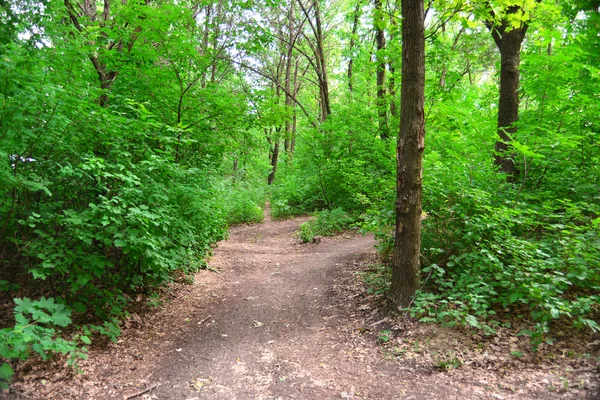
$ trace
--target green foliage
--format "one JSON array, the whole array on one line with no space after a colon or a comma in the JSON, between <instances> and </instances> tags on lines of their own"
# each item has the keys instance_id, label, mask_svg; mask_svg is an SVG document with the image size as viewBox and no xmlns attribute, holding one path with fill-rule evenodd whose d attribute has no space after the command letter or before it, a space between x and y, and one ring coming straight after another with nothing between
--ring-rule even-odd
<instances>
[{"instance_id":1,"label":"green foliage","mask_svg":"<svg viewBox=\"0 0 600 400\"><path fill-rule=\"evenodd\" d=\"M395 220L394 206L386 202L384 207L376 207L370 208L363 214L362 218L363 220L360 225L362 231L373 233L377 242L376 247L383 261L389 262L393 252L394 242L394 236L393 232Z\"/></svg>"},{"instance_id":2,"label":"green foliage","mask_svg":"<svg viewBox=\"0 0 600 400\"><path fill-rule=\"evenodd\" d=\"M30 43L18 40L0 46L0 219L0 292L42 293L45 297L33 302L25 298L15 301L15 327L2 329L2 359L24 359L35 354L45 358L55 354L68 354L71 360L81 355L94 334L102 334L115 341L120 332L118 319L126 315L129 301L139 295L148 295L182 274L190 274L202 266L215 243L225 237L227 213L223 196L222 166L229 148L240 148L256 139L247 132L244 95L234 94L235 80L219 89L201 87L198 67L202 61L192 35L175 35L192 17L186 5L165 4L156 9L139 5L114 3L110 15L113 20L100 31L93 26L97 21L83 21L83 31L76 34L61 2L51 2L36 14L35 26L39 32ZM109 88L99 89L99 67L117 73ZM71 312L74 320L84 324L70 341L61 333L71 322ZM138 38L127 53L120 44L122 36ZM6 381L12 373L10 364L0 367L1 378ZM219 128L231 133L216 136L214 118L219 115ZM91 54L100 61L96 65L89 61ZM102 94L107 100L99 105ZM224 102L221 93L229 93ZM163 45L171 42L172 50Z\"/></svg>"},{"instance_id":3,"label":"green foliage","mask_svg":"<svg viewBox=\"0 0 600 400\"><path fill-rule=\"evenodd\" d=\"M226 216L228 224L232 225L244 223L254 223L261 222L264 218L264 207L266 195L264 187L257 183L251 184L244 182L240 184L231 184L226 186L224 199Z\"/></svg>"},{"instance_id":4,"label":"green foliage","mask_svg":"<svg viewBox=\"0 0 600 400\"><path fill-rule=\"evenodd\" d=\"M318 208L318 204L320 204L318 192L315 192L317 184L309 178L302 175L294 176L286 175L285 177L281 177L283 171L280 171L280 178L271 191L271 214L274 219L284 219L299 215L305 214Z\"/></svg>"},{"instance_id":5,"label":"green foliage","mask_svg":"<svg viewBox=\"0 0 600 400\"><path fill-rule=\"evenodd\" d=\"M343 230L348 228L354 221L342 208L337 208L333 210L324 210L316 213L316 218L304 223L300 226L299 235L300 238L304 243L311 242L315 236L331 236L343 232Z\"/></svg>"},{"instance_id":6,"label":"green foliage","mask_svg":"<svg viewBox=\"0 0 600 400\"><path fill-rule=\"evenodd\" d=\"M449 354L451 355L440 355L436 357L437 365L439 369L447 371L460 368L465 362L456 356Z\"/></svg>"},{"instance_id":7,"label":"green foliage","mask_svg":"<svg viewBox=\"0 0 600 400\"><path fill-rule=\"evenodd\" d=\"M90 344L88 336L79 336L70 341L59 337L56 328L63 328L71 324L71 310L61 303L56 303L54 299L41 297L39 300L33 301L28 298L14 299L16 305L15 310L15 317L16 323L14 327L0 330L0 357L4 360L18 359L25 360L34 352L45 360L54 354L69 355L69 362L73 363L76 358L86 358L87 347L77 345L78 340L85 344ZM0 367L0 388L6 388L13 374L12 366L5 362Z\"/></svg>"},{"instance_id":8,"label":"green foliage","mask_svg":"<svg viewBox=\"0 0 600 400\"><path fill-rule=\"evenodd\" d=\"M391 279L391 269L388 264L378 264L372 265L365 271L360 273L361 278L365 283L367 287L367 292L372 293L378 295L384 295L389 290Z\"/></svg>"},{"instance_id":9,"label":"green foliage","mask_svg":"<svg viewBox=\"0 0 600 400\"><path fill-rule=\"evenodd\" d=\"M367 132L373 128L364 112L359 107L341 106L319 130L309 129L303 133L303 139L299 142L295 153L293 166L285 165L278 172L278 179L275 183L271 198L273 217L282 218L309 213L316 210L341 208L354 215L358 216L373 204L378 204L394 186L393 181L393 172L394 160L391 142L382 141L377 137L358 133L362 131Z\"/></svg>"},{"instance_id":10,"label":"green foliage","mask_svg":"<svg viewBox=\"0 0 600 400\"><path fill-rule=\"evenodd\" d=\"M377 337L381 342L386 343L390 341L391 335L391 331L389 330L383 330L378 333Z\"/></svg>"},{"instance_id":11,"label":"green foliage","mask_svg":"<svg viewBox=\"0 0 600 400\"><path fill-rule=\"evenodd\" d=\"M386 79L390 140L381 140L371 36L371 18L360 18L352 37L355 47L332 45L331 39L349 43L354 4L330 2L323 7L324 26L338 27L324 34L332 113L318 123L320 92L312 83L324 79L300 53L312 31L300 34L292 51L294 102L282 92L282 64L287 48L271 30L282 21L254 19L256 14L287 15L279 3L224 2L216 13L180 1L151 4L112 1L107 21L98 13L88 18L70 14L62 2L22 3L22 10L0 0L0 263L0 290L6 297L44 295L39 300L15 299L15 326L1 330L0 355L5 361L67 353L71 360L81 356L95 333L116 340L130 300L145 294L151 304L160 304L156 289L205 266L214 244L225 237L227 224L262 221L264 200L270 195L272 217L283 218L320 211L299 230L302 240L337 233L359 220L364 231L374 232L384 261L388 261L394 245L396 143L399 99L399 27L387 22L388 48L378 53L389 63ZM518 174L511 184L492 165L497 124L497 50L484 25L444 4L435 5L435 15L444 21L444 30L433 20L427 35L426 147L423 180L422 288L410 311L423 320L462 325L492 333L512 316L531 322L521 333L530 337L534 345L550 341L555 321L570 321L575 327L596 330L600 289L599 198L600 164L598 15L586 2L564 3L567 14L560 16L555 5L538 4L536 13L518 16L530 24L522 55L519 123L510 148ZM373 293L384 294L389 284L390 268L383 263L362 275ZM265 183L275 149L280 149L275 178L269 194ZM8 361L0 366L0 386L4 387L14 372ZM61 332L72 320L84 321L69 341ZM344 66L350 58L353 63L352 90L344 90L349 77ZM252 66L252 73L231 62L232 53ZM456 359L441 360L440 368L458 367Z\"/></svg>"},{"instance_id":12,"label":"green foliage","mask_svg":"<svg viewBox=\"0 0 600 400\"><path fill-rule=\"evenodd\" d=\"M423 292L416 298L413 312L428 320L447 322L462 322L491 333L503 322L502 315L506 313L527 313L534 326L526 334L531 337L534 346L547 338L551 322L560 319L570 320L577 327L599 331L597 323L591 319L598 310L600 286L600 234L594 221L599 209L588 204L570 202L566 200L548 201L540 204L517 202L494 203L488 193L475 190L453 196L444 209L430 212L424 228L423 257L431 262L422 271L430 277L427 286L433 292Z\"/></svg>"},{"instance_id":13,"label":"green foliage","mask_svg":"<svg viewBox=\"0 0 600 400\"><path fill-rule=\"evenodd\" d=\"M518 333L529 337L534 348L543 342L552 343L553 328L566 321L576 328L598 330L600 255L598 217L600 212L597 191L598 140L594 117L598 112L597 103L589 100L598 96L598 85L590 84L595 75L587 73L595 69L589 62L590 54L574 49L575 42L556 44L551 55L547 54L548 40L556 40L560 35L531 45L529 54L524 56L525 105L517 134L513 138L516 163L520 174L516 184L507 184L503 176L495 171L491 163L495 138L495 115L488 86L473 87L465 85L462 91L435 91L439 77L432 77L428 129L427 148L424 160L424 183L421 276L422 287L411 306L411 313L425 321L466 326L492 335L498 327L525 320L528 327ZM394 194L391 190L385 199L369 208L364 216L363 229L375 232L384 261L393 248ZM372 291L384 294L387 271L382 267L366 272L363 277Z\"/></svg>"}]
</instances>

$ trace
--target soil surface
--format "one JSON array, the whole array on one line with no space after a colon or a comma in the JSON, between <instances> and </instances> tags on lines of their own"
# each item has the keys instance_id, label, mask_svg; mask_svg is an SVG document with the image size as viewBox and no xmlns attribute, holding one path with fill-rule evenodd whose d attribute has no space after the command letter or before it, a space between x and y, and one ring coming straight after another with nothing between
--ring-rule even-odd
<instances>
[{"instance_id":1,"label":"soil surface","mask_svg":"<svg viewBox=\"0 0 600 400\"><path fill-rule=\"evenodd\" d=\"M476 373L462 372L466 367L444 372L417 358L391 356L382 344L380 327L389 326L388 320L382 317L355 273L374 258L374 238L353 234L322 238L319 243L301 244L294 234L305 218L273 222L268 219L262 224L232 228L228 241L220 243L210 264L211 270L204 270L197 274L193 285L180 285L173 293L170 300L154 311L134 315L126 321L123 334L117 343L90 350L89 359L80 363L83 374L74 373L58 364L33 365L22 370L7 397L22 399L151 399L180 400L220 399L227 400L262 399L514 399L595 398L597 388L593 382L597 371L590 370L583 376L584 384L580 389L548 389L552 385L559 385L561 373L551 369L516 370L512 373L485 368Z\"/></svg>"}]
</instances>

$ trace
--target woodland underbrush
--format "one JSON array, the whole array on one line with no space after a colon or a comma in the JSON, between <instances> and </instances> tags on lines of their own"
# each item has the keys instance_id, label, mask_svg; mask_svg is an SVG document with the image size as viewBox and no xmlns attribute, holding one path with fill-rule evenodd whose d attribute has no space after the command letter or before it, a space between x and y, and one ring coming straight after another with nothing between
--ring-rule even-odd
<instances>
[{"instance_id":1,"label":"woodland underbrush","mask_svg":"<svg viewBox=\"0 0 600 400\"><path fill-rule=\"evenodd\" d=\"M408 310L418 320L449 326L465 326L492 336L518 326L514 334L528 338L533 349L553 343L557 326L569 325L576 332L600 333L600 207L597 201L597 190L586 183L598 174L597 168L583 175L572 169L570 180L559 179L542 164L535 170L533 162L527 165L529 175L509 184L505 176L494 169L491 155L473 151L471 160L463 155L464 148L481 146L478 138L459 137L455 140L440 132L425 156L424 166L420 290ZM386 147L378 143L369 151L348 143L350 136L341 134L335 139L318 135L314 142L340 151L335 157L324 157L312 164L315 174L300 174L295 170L283 170L272 195L274 206L282 216L318 210L315 219L303 225L299 235L305 242L324 232L340 230L334 227L346 217L365 232L374 232L382 259L382 268L364 277L379 294L385 292L389 283L389 265L394 243L394 183L392 174L381 174L380 168L391 168ZM556 158L551 166L559 171L562 160ZM377 172L370 169L372 159L378 159ZM307 157L314 157L315 151L312 146ZM526 166L517 163L518 170Z\"/></svg>"},{"instance_id":2,"label":"woodland underbrush","mask_svg":"<svg viewBox=\"0 0 600 400\"><path fill-rule=\"evenodd\" d=\"M541 343L553 344L556 328L570 325L571 329L599 334L600 300L600 210L594 203L565 199L545 198L543 193L522 193L519 188L504 183L501 192L472 187L457 189L447 185L440 185L435 175L425 181L424 212L422 231L421 287L407 311L423 322L433 322L448 326L461 325L479 330L487 335L495 335L499 331L519 327L514 335L528 337L534 351ZM393 247L392 212L378 210L370 212L363 227L376 233L383 264L363 276L375 293L385 293L389 284L391 272L389 265Z\"/></svg>"},{"instance_id":3,"label":"woodland underbrush","mask_svg":"<svg viewBox=\"0 0 600 400\"><path fill-rule=\"evenodd\" d=\"M315 213L315 218L302 224L298 233L299 238L305 243L311 242L317 236L332 236L343 232L344 230L349 228L354 221L354 219L341 208L337 208L333 210L325 210Z\"/></svg>"},{"instance_id":4,"label":"woodland underbrush","mask_svg":"<svg viewBox=\"0 0 600 400\"><path fill-rule=\"evenodd\" d=\"M0 239L0 291L2 315L0 334L0 387L6 387L16 363L32 357L47 359L56 354L67 355L70 364L83 357L96 334L115 340L120 333L120 321L127 317L129 307L141 297L152 303L160 289L205 267L214 245L227 236L227 224L261 220L264 189L235 181L220 170L220 150L208 142L211 138L202 128L194 132L166 123L140 102L116 95L109 107L99 107L94 101L98 93L83 82L67 87L60 84L62 77L39 66L31 53L24 49L4 47L0 75L4 84L0 90L3 101L0 128Z\"/></svg>"}]
</instances>

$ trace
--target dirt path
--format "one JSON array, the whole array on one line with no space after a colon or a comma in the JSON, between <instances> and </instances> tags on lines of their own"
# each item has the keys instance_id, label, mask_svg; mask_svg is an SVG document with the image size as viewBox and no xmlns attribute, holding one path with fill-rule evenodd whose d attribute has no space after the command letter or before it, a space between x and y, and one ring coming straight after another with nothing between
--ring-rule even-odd
<instances>
[{"instance_id":1,"label":"dirt path","mask_svg":"<svg viewBox=\"0 0 600 400\"><path fill-rule=\"evenodd\" d=\"M90 361L81 363L85 374L68 377L33 371L29 374L30 384L23 384L22 398L45 399L122 399L152 388L135 399L221 399L225 400L264 399L490 399L507 398L485 389L485 385L479 385L411 364L410 360L399 363L383 355L369 326L380 318L375 311L371 312L368 303L361 303L354 272L360 261L373 256L374 238L354 235L325 238L318 244L299 244L293 233L306 218L284 221L267 221L263 224L232 228L229 240L220 244L209 265L221 273L203 271L196 276L195 285L182 288L176 297L157 312L142 318L134 314L128 322L125 334L116 345L90 352ZM516 398L531 398L517 393Z\"/></svg>"}]
</instances>

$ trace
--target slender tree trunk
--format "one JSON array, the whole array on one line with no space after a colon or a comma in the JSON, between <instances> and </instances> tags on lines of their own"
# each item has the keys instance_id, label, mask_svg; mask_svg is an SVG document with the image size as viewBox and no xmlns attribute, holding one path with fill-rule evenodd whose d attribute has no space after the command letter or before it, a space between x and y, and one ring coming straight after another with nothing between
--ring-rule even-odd
<instances>
[{"instance_id":1,"label":"slender tree trunk","mask_svg":"<svg viewBox=\"0 0 600 400\"><path fill-rule=\"evenodd\" d=\"M494 162L507 176L508 181L513 182L516 174L513 156L510 147L511 136L517 132L518 109L519 105L518 90L520 78L520 58L521 46L528 27L527 23L522 22L520 27L516 28L512 27L506 16L499 25L495 24L495 14L491 11L490 19L485 22L500 52L501 57L500 76L500 90L498 110L498 133L499 139L495 145L496 154ZM507 11L507 16L520 13L520 6L510 6Z\"/></svg>"},{"instance_id":2,"label":"slender tree trunk","mask_svg":"<svg viewBox=\"0 0 600 400\"><path fill-rule=\"evenodd\" d=\"M279 138L275 137L277 138L274 138L274 143L273 150L272 150L270 162L271 166L271 171L268 177L268 185L272 184L275 178L276 172L279 153Z\"/></svg>"},{"instance_id":3,"label":"slender tree trunk","mask_svg":"<svg viewBox=\"0 0 600 400\"><path fill-rule=\"evenodd\" d=\"M390 290L390 299L399 307L405 307L409 305L418 287L418 278L420 251L420 235L422 204L422 160L424 148L424 86L425 82L424 27L424 9L423 0L402 0L402 76L400 133L397 148L397 188L395 242L392 263L392 280Z\"/></svg>"},{"instance_id":4,"label":"slender tree trunk","mask_svg":"<svg viewBox=\"0 0 600 400\"><path fill-rule=\"evenodd\" d=\"M356 5L354 12L352 30L349 47L350 58L348 62L347 74L348 80L348 84L349 92L352 93L353 91L353 64L354 58L352 53L355 45L357 31L360 14L360 9L361 1L359 0Z\"/></svg>"},{"instance_id":5,"label":"slender tree trunk","mask_svg":"<svg viewBox=\"0 0 600 400\"><path fill-rule=\"evenodd\" d=\"M210 34L210 30L212 14L212 4L205 5L205 13L204 30L203 34L201 54L206 57L208 53L209 40ZM201 85L202 89L206 88L207 79L206 78L206 71L202 72Z\"/></svg>"},{"instance_id":6,"label":"slender tree trunk","mask_svg":"<svg viewBox=\"0 0 600 400\"><path fill-rule=\"evenodd\" d=\"M110 0L104 0L102 12L98 14L99 10L96 3L90 0L84 0L83 3L77 1L74 5L70 0L63 0L68 14L72 24L78 31L83 33L93 25L95 30L96 27L103 27L110 22ZM97 54L93 54L89 56L98 76L101 92L98 101L99 105L103 107L108 107L108 93L110 90L113 82L119 73L113 70L107 70L107 65ZM131 36L126 50L130 52L138 37L141 28L137 27ZM114 51L122 52L124 49L123 42L124 38L120 38L117 46L114 46ZM97 46L94 42L87 43L92 46ZM113 46L109 46L106 50L112 50Z\"/></svg>"},{"instance_id":7,"label":"slender tree trunk","mask_svg":"<svg viewBox=\"0 0 600 400\"><path fill-rule=\"evenodd\" d=\"M314 37L314 43L306 37L306 43L311 49L315 57L311 64L314 69L318 79L319 89L319 95L320 121L324 122L331 113L331 107L329 95L329 86L324 47L324 37L321 19L320 4L321 0L311 0L312 7L308 7L300 0L296 0L310 26ZM314 20L311 17L311 9Z\"/></svg>"},{"instance_id":8,"label":"slender tree trunk","mask_svg":"<svg viewBox=\"0 0 600 400\"><path fill-rule=\"evenodd\" d=\"M211 72L210 83L213 84L216 82L216 78L217 66L219 55L219 45L218 40L221 34L220 29L220 23L222 18L223 0L219 0L217 4L216 14L213 20L213 27L214 31L212 41L212 49L213 53L211 67Z\"/></svg>"},{"instance_id":9,"label":"slender tree trunk","mask_svg":"<svg viewBox=\"0 0 600 400\"><path fill-rule=\"evenodd\" d=\"M395 119L399 118L399 110L397 97L396 84L396 68L394 60L394 57L389 57L388 66L389 72L388 87L390 102L389 100L390 115ZM394 43L398 32L398 28L397 19L393 11L390 16L390 43ZM398 7L398 0L395 0L395 9L399 8Z\"/></svg>"},{"instance_id":10,"label":"slender tree trunk","mask_svg":"<svg viewBox=\"0 0 600 400\"><path fill-rule=\"evenodd\" d=\"M293 83L292 121L292 134L290 148L290 157L294 154L296 140L297 130L297 115L296 100L300 87L298 79L299 66L299 62L298 58L296 58L294 70Z\"/></svg>"},{"instance_id":11,"label":"slender tree trunk","mask_svg":"<svg viewBox=\"0 0 600 400\"><path fill-rule=\"evenodd\" d=\"M320 66L320 73L321 77L320 82L321 110L321 121L324 122L331 113L331 108L329 96L328 78L324 48L324 38L322 28L320 8L319 0L314 0L313 5L314 5L315 21L316 30L315 35L318 63Z\"/></svg>"},{"instance_id":12,"label":"slender tree trunk","mask_svg":"<svg viewBox=\"0 0 600 400\"><path fill-rule=\"evenodd\" d=\"M512 181L515 177L515 168L513 156L509 150L509 146L511 139L509 135L514 135L517 131L516 123L518 119L519 109L518 86L519 88L520 74L519 70L521 45L525 33L520 29L514 29L503 34L500 47L501 59L500 84L500 90L498 114L498 133L500 140L496 142L496 147L495 164L499 166L500 170L507 174L507 178Z\"/></svg>"},{"instance_id":13,"label":"slender tree trunk","mask_svg":"<svg viewBox=\"0 0 600 400\"><path fill-rule=\"evenodd\" d=\"M384 27L385 24L382 11L382 0L374 0L375 9L374 12L374 21L376 44L376 71L377 93L377 103L379 126L379 132L381 139L385 140L389 137L388 126L388 121L385 80L386 66L384 53L386 46Z\"/></svg>"},{"instance_id":14,"label":"slender tree trunk","mask_svg":"<svg viewBox=\"0 0 600 400\"><path fill-rule=\"evenodd\" d=\"M294 2L291 0L288 11L288 39L286 59L285 78L285 99L286 113L290 113L293 103L293 99L291 95L292 66L293 48L295 40L294 39ZM292 123L290 115L286 115L285 128L284 151L289 155L291 151L292 129Z\"/></svg>"}]
</instances>

